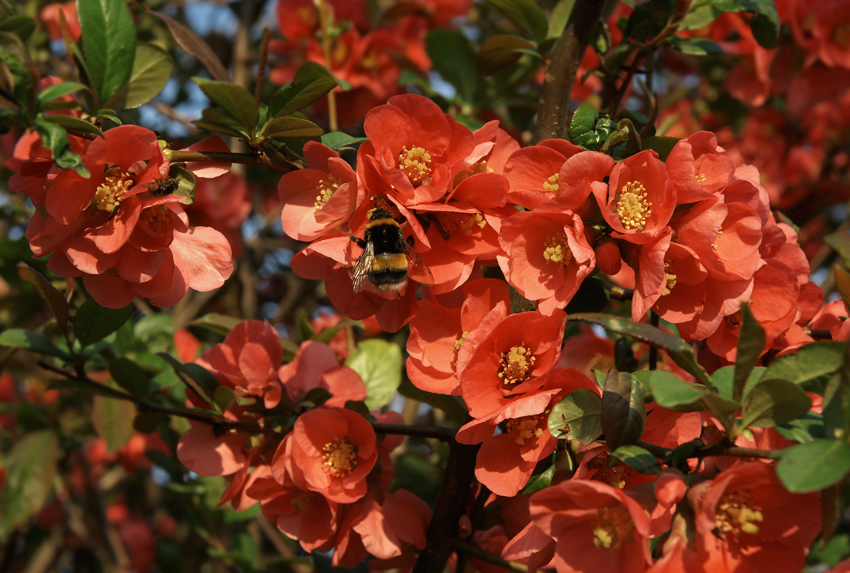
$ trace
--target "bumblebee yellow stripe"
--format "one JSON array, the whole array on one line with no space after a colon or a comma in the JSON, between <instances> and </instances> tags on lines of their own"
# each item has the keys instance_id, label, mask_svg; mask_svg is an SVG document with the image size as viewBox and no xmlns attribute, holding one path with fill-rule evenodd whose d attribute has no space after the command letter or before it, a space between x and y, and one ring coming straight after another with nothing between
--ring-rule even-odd
<instances>
[{"instance_id":1,"label":"bumblebee yellow stripe","mask_svg":"<svg viewBox=\"0 0 850 573\"><path fill-rule=\"evenodd\" d=\"M380 219L372 220L366 224L366 228L370 229L378 226L385 225L391 226L397 228L399 227L399 223L395 220L391 218L382 218Z\"/></svg>"},{"instance_id":2,"label":"bumblebee yellow stripe","mask_svg":"<svg viewBox=\"0 0 850 573\"><path fill-rule=\"evenodd\" d=\"M408 263L407 256L403 253L399 253L397 254L388 254L376 256L371 269L372 271L393 270L398 270L407 269Z\"/></svg>"}]
</instances>

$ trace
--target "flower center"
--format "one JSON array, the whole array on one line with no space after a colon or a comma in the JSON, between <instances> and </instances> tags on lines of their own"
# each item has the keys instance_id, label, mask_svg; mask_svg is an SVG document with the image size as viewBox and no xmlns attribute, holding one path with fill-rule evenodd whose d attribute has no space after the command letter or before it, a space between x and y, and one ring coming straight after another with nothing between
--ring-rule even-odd
<instances>
[{"instance_id":1,"label":"flower center","mask_svg":"<svg viewBox=\"0 0 850 573\"><path fill-rule=\"evenodd\" d=\"M518 445L524 445L525 441L534 437L539 438L543 435L543 429L538 426L543 416L538 415L534 415L515 419L509 419L506 424L507 432L511 438L513 438Z\"/></svg>"},{"instance_id":2,"label":"flower center","mask_svg":"<svg viewBox=\"0 0 850 573\"><path fill-rule=\"evenodd\" d=\"M332 441L325 444L323 448L323 463L325 471L335 477L341 478L350 475L355 469L357 465L357 447L350 442L346 436L338 436Z\"/></svg>"},{"instance_id":3,"label":"flower center","mask_svg":"<svg viewBox=\"0 0 850 573\"><path fill-rule=\"evenodd\" d=\"M498 376L506 384L516 384L524 382L530 379L536 359L532 354L530 350L525 348L524 343L519 346L514 346L507 352L501 354L500 364Z\"/></svg>"},{"instance_id":4,"label":"flower center","mask_svg":"<svg viewBox=\"0 0 850 573\"><path fill-rule=\"evenodd\" d=\"M475 232L486 227L487 223L482 214L478 213L474 214L446 213L442 213L436 217L440 225L441 235L445 238L449 238L455 230L462 232L466 236L470 236Z\"/></svg>"},{"instance_id":5,"label":"flower center","mask_svg":"<svg viewBox=\"0 0 850 573\"><path fill-rule=\"evenodd\" d=\"M706 181L707 179L705 174L701 173L697 174L695 174L695 180L698 184L703 185Z\"/></svg>"},{"instance_id":6,"label":"flower center","mask_svg":"<svg viewBox=\"0 0 850 573\"><path fill-rule=\"evenodd\" d=\"M543 182L543 187L545 191L552 192L559 196L559 183L558 185L559 177L559 173L556 173Z\"/></svg>"},{"instance_id":7,"label":"flower center","mask_svg":"<svg viewBox=\"0 0 850 573\"><path fill-rule=\"evenodd\" d=\"M611 467L608 466L609 458L609 454L607 451L597 455L588 462L587 468L597 470L590 479L602 482L622 490L629 481L631 477L631 472L628 466L620 462Z\"/></svg>"},{"instance_id":8,"label":"flower center","mask_svg":"<svg viewBox=\"0 0 850 573\"><path fill-rule=\"evenodd\" d=\"M834 27L832 35L834 42L840 47L845 49L850 48L850 23L846 22L840 22Z\"/></svg>"},{"instance_id":9,"label":"flower center","mask_svg":"<svg viewBox=\"0 0 850 573\"><path fill-rule=\"evenodd\" d=\"M98 210L112 212L120 205L123 196L128 189L134 185L134 181L131 175L114 166L106 171L104 183L98 186L95 195L95 203Z\"/></svg>"},{"instance_id":10,"label":"flower center","mask_svg":"<svg viewBox=\"0 0 850 573\"><path fill-rule=\"evenodd\" d=\"M170 221L168 216L166 213L166 208L162 206L155 206L153 207L143 209L140 215L140 220L144 222L151 231L151 232L159 234L164 233L170 227Z\"/></svg>"},{"instance_id":11,"label":"flower center","mask_svg":"<svg viewBox=\"0 0 850 573\"><path fill-rule=\"evenodd\" d=\"M547 262L565 267L572 263L574 259L565 233L562 232L554 235L551 235L545 240L544 245L543 257Z\"/></svg>"},{"instance_id":12,"label":"flower center","mask_svg":"<svg viewBox=\"0 0 850 573\"><path fill-rule=\"evenodd\" d=\"M662 296L665 296L670 294L677 283L677 275L670 272L672 265L672 263L665 261L664 265L665 269L665 274L666 284Z\"/></svg>"},{"instance_id":13,"label":"flower center","mask_svg":"<svg viewBox=\"0 0 850 573\"><path fill-rule=\"evenodd\" d=\"M751 499L738 492L730 492L724 494L719 501L715 513L715 520L717 529L721 537L725 539L725 534L733 530L737 536L737 531L742 531L751 534L756 534L760 531L757 524L764 520L763 514L758 510L750 507Z\"/></svg>"},{"instance_id":14,"label":"flower center","mask_svg":"<svg viewBox=\"0 0 850 573\"><path fill-rule=\"evenodd\" d=\"M332 196L343 182L341 178L337 177L332 174L328 174L326 177L319 181L316 188L318 192L314 206L316 210L318 210L328 203Z\"/></svg>"},{"instance_id":15,"label":"flower center","mask_svg":"<svg viewBox=\"0 0 850 573\"><path fill-rule=\"evenodd\" d=\"M652 213L651 204L647 199L648 195L643 185L637 181L632 181L623 186L616 204L616 213L623 227L628 230L644 231L647 219Z\"/></svg>"},{"instance_id":16,"label":"flower center","mask_svg":"<svg viewBox=\"0 0 850 573\"><path fill-rule=\"evenodd\" d=\"M291 507L298 509L299 513L304 513L309 505L316 496L321 495L315 492L307 491L303 491L301 494L291 500Z\"/></svg>"},{"instance_id":17,"label":"flower center","mask_svg":"<svg viewBox=\"0 0 850 573\"><path fill-rule=\"evenodd\" d=\"M399 168L406 174L413 185L427 184L432 171L430 167L431 157L429 153L423 148L414 146L409 150L404 146L399 156Z\"/></svg>"},{"instance_id":18,"label":"flower center","mask_svg":"<svg viewBox=\"0 0 850 573\"><path fill-rule=\"evenodd\" d=\"M470 166L469 170L464 170L457 173L453 180L453 186L456 187L461 182L471 176L476 174L489 173L493 173L494 169L487 166L487 162L485 158Z\"/></svg>"},{"instance_id":19,"label":"flower center","mask_svg":"<svg viewBox=\"0 0 850 573\"><path fill-rule=\"evenodd\" d=\"M598 511L597 521L593 530L594 536L594 545L598 548L611 549L616 552L629 537L634 527L631 517L627 509L621 505L618 506L601 508Z\"/></svg>"},{"instance_id":20,"label":"flower center","mask_svg":"<svg viewBox=\"0 0 850 573\"><path fill-rule=\"evenodd\" d=\"M462 345L469 333L468 331L464 331L460 337L455 341L454 346L454 354L453 363L455 364L457 363L458 355L460 349Z\"/></svg>"}]
</instances>

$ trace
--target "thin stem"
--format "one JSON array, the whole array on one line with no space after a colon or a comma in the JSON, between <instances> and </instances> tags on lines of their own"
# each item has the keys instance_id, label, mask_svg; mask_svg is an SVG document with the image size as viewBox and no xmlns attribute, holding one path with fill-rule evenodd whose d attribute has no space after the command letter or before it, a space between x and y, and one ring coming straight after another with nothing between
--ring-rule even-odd
<instances>
[{"instance_id":1,"label":"thin stem","mask_svg":"<svg viewBox=\"0 0 850 573\"><path fill-rule=\"evenodd\" d=\"M330 48L329 27L327 5L326 0L320 0L319 5L319 11L322 33L322 49L325 62L325 66L329 71L332 66ZM338 124L334 89L327 94L328 102L329 127L331 132L338 131Z\"/></svg>"},{"instance_id":2,"label":"thin stem","mask_svg":"<svg viewBox=\"0 0 850 573\"><path fill-rule=\"evenodd\" d=\"M459 554L465 554L469 556L504 568L508 571L527 573L529 569L525 565L520 563L507 561L494 554L484 550L477 546L463 541L458 541L454 544Z\"/></svg>"},{"instance_id":3,"label":"thin stem","mask_svg":"<svg viewBox=\"0 0 850 573\"><path fill-rule=\"evenodd\" d=\"M421 427L382 423L373 423L372 426L376 433L383 434L391 434L411 436L427 438L433 438L445 442L453 442L455 438L456 432L448 428L436 427Z\"/></svg>"},{"instance_id":4,"label":"thin stem","mask_svg":"<svg viewBox=\"0 0 850 573\"><path fill-rule=\"evenodd\" d=\"M656 370L658 363L658 348L652 344L649 351L649 370ZM651 325L657 328L659 325L659 317L657 313L653 311L650 311L650 321Z\"/></svg>"},{"instance_id":5,"label":"thin stem","mask_svg":"<svg viewBox=\"0 0 850 573\"><path fill-rule=\"evenodd\" d=\"M534 136L534 143L547 139L563 137L566 127L566 117L571 93L579 65L605 7L606 0L577 0L566 26L551 55L550 61L546 68Z\"/></svg>"},{"instance_id":6,"label":"thin stem","mask_svg":"<svg viewBox=\"0 0 850 573\"><path fill-rule=\"evenodd\" d=\"M271 36L270 30L264 27L262 39L259 64L255 90L255 99L258 104L261 102L267 65L269 45Z\"/></svg>"},{"instance_id":7,"label":"thin stem","mask_svg":"<svg viewBox=\"0 0 850 573\"><path fill-rule=\"evenodd\" d=\"M265 154L256 155L247 153L212 152L200 151L172 151L171 162L203 162L226 163L236 163L266 167L277 171L288 172L296 170L300 168L298 165L284 160L273 159Z\"/></svg>"},{"instance_id":8,"label":"thin stem","mask_svg":"<svg viewBox=\"0 0 850 573\"><path fill-rule=\"evenodd\" d=\"M690 454L687 458L699 458L719 456L748 457L768 459L778 459L781 455L782 451L739 447L724 442L721 442L708 446L701 447ZM640 440L637 445L646 450L656 457L663 460L669 457L673 450L652 444Z\"/></svg>"},{"instance_id":9,"label":"thin stem","mask_svg":"<svg viewBox=\"0 0 850 573\"><path fill-rule=\"evenodd\" d=\"M76 373L68 371L40 361L39 366L46 370L56 373L68 379L77 381L94 389L103 394L112 398L125 400L135 403L140 411L146 411L184 418L218 427L224 430L234 430L259 433L275 432L270 428L265 428L254 422L241 422L225 421L218 415L212 412L208 415L183 409L164 406L105 385L93 380L81 369Z\"/></svg>"}]
</instances>

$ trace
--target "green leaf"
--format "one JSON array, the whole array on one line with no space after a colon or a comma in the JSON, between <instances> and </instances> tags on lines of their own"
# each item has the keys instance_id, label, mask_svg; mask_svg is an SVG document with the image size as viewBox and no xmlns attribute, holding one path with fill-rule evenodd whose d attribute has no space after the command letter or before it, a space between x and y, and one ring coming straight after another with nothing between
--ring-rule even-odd
<instances>
[{"instance_id":1,"label":"green leaf","mask_svg":"<svg viewBox=\"0 0 850 573\"><path fill-rule=\"evenodd\" d=\"M572 115L568 129L569 138L573 143L577 143L577 139L586 138L586 135L593 130L599 117L598 111L590 105L586 103L582 103Z\"/></svg>"},{"instance_id":2,"label":"green leaf","mask_svg":"<svg viewBox=\"0 0 850 573\"><path fill-rule=\"evenodd\" d=\"M253 96L240 86L230 83L206 80L202 78L192 78L210 99L214 103L223 109L227 116L241 125L250 134L259 121L259 109Z\"/></svg>"},{"instance_id":3,"label":"green leaf","mask_svg":"<svg viewBox=\"0 0 850 573\"><path fill-rule=\"evenodd\" d=\"M18 36L22 40L27 40L36 29L36 21L29 17L22 15L13 15L0 22L0 31L6 32L10 32Z\"/></svg>"},{"instance_id":4,"label":"green leaf","mask_svg":"<svg viewBox=\"0 0 850 573\"><path fill-rule=\"evenodd\" d=\"M785 423L803 416L811 409L811 400L800 386L786 380L778 379L763 379L751 391L742 405L742 427L754 426L766 428Z\"/></svg>"},{"instance_id":5,"label":"green leaf","mask_svg":"<svg viewBox=\"0 0 850 573\"><path fill-rule=\"evenodd\" d=\"M635 339L666 350L672 359L687 372L693 375L708 386L712 383L705 369L697 361L692 347L681 339L648 324L642 324L620 317L598 313L577 313L568 316L568 321L585 321L598 324L607 330L621 334L628 335Z\"/></svg>"},{"instance_id":6,"label":"green leaf","mask_svg":"<svg viewBox=\"0 0 850 573\"><path fill-rule=\"evenodd\" d=\"M741 408L741 404L709 391L702 396L702 400L708 408L723 425L727 433L732 430L732 421L731 417Z\"/></svg>"},{"instance_id":7,"label":"green leaf","mask_svg":"<svg viewBox=\"0 0 850 573\"><path fill-rule=\"evenodd\" d=\"M396 393L401 382L402 358L401 350L398 345L379 339L372 339L361 342L357 351L346 360L346 365L353 369L363 380L367 389L367 396L366 403L370 410L382 407L388 403Z\"/></svg>"},{"instance_id":8,"label":"green leaf","mask_svg":"<svg viewBox=\"0 0 850 573\"><path fill-rule=\"evenodd\" d=\"M703 386L683 381L671 373L661 370L654 370L647 375L646 382L654 400L659 406L673 411L686 412L704 410L702 399L707 390Z\"/></svg>"},{"instance_id":9,"label":"green leaf","mask_svg":"<svg viewBox=\"0 0 850 573\"><path fill-rule=\"evenodd\" d=\"M704 445L702 441L698 439L696 439L677 446L670 454L669 459L671 467L682 469L687 473L689 472L688 459L700 448Z\"/></svg>"},{"instance_id":10,"label":"green leaf","mask_svg":"<svg viewBox=\"0 0 850 573\"><path fill-rule=\"evenodd\" d=\"M131 73L135 51L135 29L132 14L125 0L77 0L77 12L82 34L81 38L90 80L101 101L107 101L122 88L126 85Z\"/></svg>"},{"instance_id":11,"label":"green leaf","mask_svg":"<svg viewBox=\"0 0 850 573\"><path fill-rule=\"evenodd\" d=\"M516 63L524 54L519 49L534 49L537 45L527 40L516 36L504 35L497 35L489 38L483 43L476 57L478 68L484 76L492 75Z\"/></svg>"},{"instance_id":12,"label":"green leaf","mask_svg":"<svg viewBox=\"0 0 850 573\"><path fill-rule=\"evenodd\" d=\"M754 14L750 21L751 29L756 40L763 48L774 49L778 44L780 21L774 0L714 0L713 5L720 10L733 13L744 12L750 12Z\"/></svg>"},{"instance_id":13,"label":"green leaf","mask_svg":"<svg viewBox=\"0 0 850 573\"><path fill-rule=\"evenodd\" d=\"M460 32L443 28L438 28L429 32L426 37L426 52L432 61L434 68L444 79L455 87L459 98L466 103L473 103L479 75L475 54L468 39Z\"/></svg>"},{"instance_id":14,"label":"green leaf","mask_svg":"<svg viewBox=\"0 0 850 573\"><path fill-rule=\"evenodd\" d=\"M543 41L547 36L549 25L546 15L532 0L488 0L488 2L501 12L528 34L537 44Z\"/></svg>"},{"instance_id":15,"label":"green leaf","mask_svg":"<svg viewBox=\"0 0 850 573\"><path fill-rule=\"evenodd\" d=\"M278 138L278 139L290 137L319 137L323 134L323 130L314 123L307 120L293 117L279 117L274 119L263 127L259 135L264 138Z\"/></svg>"},{"instance_id":16,"label":"green leaf","mask_svg":"<svg viewBox=\"0 0 850 573\"><path fill-rule=\"evenodd\" d=\"M625 445L618 448L610 454L609 467L616 464L615 460L622 462L644 475L655 475L661 472L661 467L659 461L648 451L636 445Z\"/></svg>"},{"instance_id":17,"label":"green leaf","mask_svg":"<svg viewBox=\"0 0 850 573\"><path fill-rule=\"evenodd\" d=\"M624 445L636 444L642 436L646 421L646 415L643 390L638 380L628 373L621 373L612 368L607 376L602 398L601 424L610 452Z\"/></svg>"},{"instance_id":18,"label":"green leaf","mask_svg":"<svg viewBox=\"0 0 850 573\"><path fill-rule=\"evenodd\" d=\"M57 124L66 129L72 129L86 133L90 133L102 138L104 137L102 130L93 124L85 120L73 116L58 114L44 117L44 120Z\"/></svg>"},{"instance_id":19,"label":"green leaf","mask_svg":"<svg viewBox=\"0 0 850 573\"><path fill-rule=\"evenodd\" d=\"M642 138L641 143L642 150L652 149L658 153L660 161L666 161L673 148L680 139L675 137L659 136L651 136Z\"/></svg>"},{"instance_id":20,"label":"green leaf","mask_svg":"<svg viewBox=\"0 0 850 573\"><path fill-rule=\"evenodd\" d=\"M711 40L704 38L683 38L675 36L672 41L671 47L683 54L697 56L715 55L724 53L722 47L717 43Z\"/></svg>"},{"instance_id":21,"label":"green leaf","mask_svg":"<svg viewBox=\"0 0 850 573\"><path fill-rule=\"evenodd\" d=\"M307 62L299 67L292 81L278 90L272 97L268 107L267 117L272 118L283 117L305 108L327 94L338 85L337 79L323 66L315 62Z\"/></svg>"},{"instance_id":22,"label":"green leaf","mask_svg":"<svg viewBox=\"0 0 850 573\"><path fill-rule=\"evenodd\" d=\"M132 303L121 309L112 309L101 307L94 299L90 298L77 310L74 320L74 333L81 346L85 347L106 337L114 332L133 316L135 311Z\"/></svg>"},{"instance_id":23,"label":"green leaf","mask_svg":"<svg viewBox=\"0 0 850 573\"><path fill-rule=\"evenodd\" d=\"M230 78L227 71L213 50L198 36L193 31L167 16L163 14L154 12L149 12L164 21L172 36L179 47L189 54L195 57L207 70L213 79L225 82L229 82Z\"/></svg>"},{"instance_id":24,"label":"green leaf","mask_svg":"<svg viewBox=\"0 0 850 573\"><path fill-rule=\"evenodd\" d=\"M705 4L691 10L679 26L679 30L694 30L702 28L709 25L718 17L723 13L715 7L709 4Z\"/></svg>"},{"instance_id":25,"label":"green leaf","mask_svg":"<svg viewBox=\"0 0 850 573\"><path fill-rule=\"evenodd\" d=\"M0 333L0 346L5 346L22 349L41 354L66 359L71 359L68 354L54 345L47 337L42 334L22 329L9 329Z\"/></svg>"},{"instance_id":26,"label":"green leaf","mask_svg":"<svg viewBox=\"0 0 850 573\"><path fill-rule=\"evenodd\" d=\"M48 121L47 118L39 117L35 119L35 127L41 138L43 147L51 150L53 160L56 165L63 169L68 169L76 167L82 163L81 157L71 151L65 129L58 124L55 120ZM57 116L49 116L52 118Z\"/></svg>"},{"instance_id":27,"label":"green leaf","mask_svg":"<svg viewBox=\"0 0 850 573\"><path fill-rule=\"evenodd\" d=\"M550 434L557 439L571 439L578 440L584 445L589 445L602 435L601 417L602 407L602 399L593 391L581 388L569 393L557 404L553 407L547 422Z\"/></svg>"},{"instance_id":28,"label":"green leaf","mask_svg":"<svg viewBox=\"0 0 850 573\"><path fill-rule=\"evenodd\" d=\"M238 405L238 402L235 394L231 389L226 386L218 386L213 393L213 400L219 411L224 412Z\"/></svg>"},{"instance_id":29,"label":"green leaf","mask_svg":"<svg viewBox=\"0 0 850 573\"><path fill-rule=\"evenodd\" d=\"M136 407L131 401L95 395L93 400L92 419L95 429L100 437L104 439L107 445L108 452L113 452L127 444L135 431L133 424L136 414Z\"/></svg>"},{"instance_id":30,"label":"green leaf","mask_svg":"<svg viewBox=\"0 0 850 573\"><path fill-rule=\"evenodd\" d=\"M11 91L15 101L23 110L28 118L33 116L37 102L38 80L38 71L35 66L26 47L18 36L7 32L0 32L0 58L7 68L4 72L4 83L7 87L7 92Z\"/></svg>"},{"instance_id":31,"label":"green leaf","mask_svg":"<svg viewBox=\"0 0 850 573\"><path fill-rule=\"evenodd\" d=\"M806 493L821 490L838 482L850 471L850 446L842 441L830 440L817 440L784 450L776 468L777 475L788 490L795 493Z\"/></svg>"},{"instance_id":32,"label":"green leaf","mask_svg":"<svg viewBox=\"0 0 850 573\"><path fill-rule=\"evenodd\" d=\"M828 235L823 240L842 257L846 267L850 267L850 235L846 232L839 232Z\"/></svg>"},{"instance_id":33,"label":"green leaf","mask_svg":"<svg viewBox=\"0 0 850 573\"><path fill-rule=\"evenodd\" d=\"M554 477L557 467L554 463L543 472L537 475L533 475L528 481L526 485L521 492L524 495L529 495L550 485Z\"/></svg>"},{"instance_id":34,"label":"green leaf","mask_svg":"<svg viewBox=\"0 0 850 573\"><path fill-rule=\"evenodd\" d=\"M748 303L741 304L742 324L739 335L734 373L733 400L740 402L743 398L745 385L759 358L765 350L765 332L753 315Z\"/></svg>"},{"instance_id":35,"label":"green leaf","mask_svg":"<svg viewBox=\"0 0 850 573\"><path fill-rule=\"evenodd\" d=\"M41 91L38 95L38 99L41 104L44 104L55 100L80 90L87 90L88 88L81 83L68 81L50 86Z\"/></svg>"},{"instance_id":36,"label":"green leaf","mask_svg":"<svg viewBox=\"0 0 850 573\"><path fill-rule=\"evenodd\" d=\"M214 313L209 313L201 317L192 321L188 326L195 326L203 328L224 336L231 330L241 323L242 319L235 317Z\"/></svg>"},{"instance_id":37,"label":"green leaf","mask_svg":"<svg viewBox=\"0 0 850 573\"><path fill-rule=\"evenodd\" d=\"M787 439L799 443L804 443L809 442L826 437L823 415L812 412L807 412L804 416L781 425L777 425L774 429L781 435Z\"/></svg>"},{"instance_id":38,"label":"green leaf","mask_svg":"<svg viewBox=\"0 0 850 573\"><path fill-rule=\"evenodd\" d=\"M321 143L331 149L337 151L349 149L354 149L353 146L368 140L368 138L362 137L353 137L343 132L333 132L329 133L325 133L321 135Z\"/></svg>"},{"instance_id":39,"label":"green leaf","mask_svg":"<svg viewBox=\"0 0 850 573\"><path fill-rule=\"evenodd\" d=\"M560 38L573 11L576 0L560 0L556 6L552 10L549 20L547 35L547 39L555 39Z\"/></svg>"},{"instance_id":40,"label":"green leaf","mask_svg":"<svg viewBox=\"0 0 850 573\"><path fill-rule=\"evenodd\" d=\"M140 43L135 46L135 57L128 83L105 103L105 107L120 110L136 108L150 101L160 93L170 78L174 63L168 53L154 44Z\"/></svg>"},{"instance_id":41,"label":"green leaf","mask_svg":"<svg viewBox=\"0 0 850 573\"><path fill-rule=\"evenodd\" d=\"M796 353L780 356L771 363L764 374L763 379L784 379L801 385L815 380L821 377L830 375L838 370L843 362L846 343L838 341L826 341L806 345L798 349Z\"/></svg>"},{"instance_id":42,"label":"green leaf","mask_svg":"<svg viewBox=\"0 0 850 573\"><path fill-rule=\"evenodd\" d=\"M7 542L10 534L18 527L29 521L46 503L53 489L57 461L59 453L58 439L50 429L24 434L13 446L4 462L6 475L4 487L0 491L0 539Z\"/></svg>"},{"instance_id":43,"label":"green leaf","mask_svg":"<svg viewBox=\"0 0 850 573\"><path fill-rule=\"evenodd\" d=\"M180 164L171 164L169 171L169 179L177 181L177 188L171 192L172 195L182 197L181 204L194 204L196 188L196 178L192 172Z\"/></svg>"},{"instance_id":44,"label":"green leaf","mask_svg":"<svg viewBox=\"0 0 850 573\"><path fill-rule=\"evenodd\" d=\"M63 333L67 333L67 327L69 316L69 306L67 301L63 295L41 274L37 271L23 262L19 262L17 266L20 278L32 284L35 291L45 304L57 323Z\"/></svg>"},{"instance_id":45,"label":"green leaf","mask_svg":"<svg viewBox=\"0 0 850 573\"><path fill-rule=\"evenodd\" d=\"M149 385L149 378L146 372L139 367L136 363L126 358L120 357L109 359L108 364L109 370L112 377L118 385L132 395L139 398L147 397Z\"/></svg>"}]
</instances>

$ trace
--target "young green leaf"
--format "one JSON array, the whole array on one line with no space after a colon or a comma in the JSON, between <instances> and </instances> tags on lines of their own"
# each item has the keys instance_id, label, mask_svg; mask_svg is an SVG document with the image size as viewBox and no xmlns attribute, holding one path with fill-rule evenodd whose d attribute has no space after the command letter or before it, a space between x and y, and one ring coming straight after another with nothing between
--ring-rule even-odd
<instances>
[{"instance_id":1,"label":"young green leaf","mask_svg":"<svg viewBox=\"0 0 850 573\"><path fill-rule=\"evenodd\" d=\"M99 436L105 440L108 452L113 452L127 444L135 431L133 424L136 413L135 405L129 401L98 395L93 398L92 418L93 424Z\"/></svg>"},{"instance_id":2,"label":"young green leaf","mask_svg":"<svg viewBox=\"0 0 850 573\"><path fill-rule=\"evenodd\" d=\"M702 398L707 392L704 386L683 381L671 373L661 370L654 370L647 375L646 382L652 395L653 400L660 406L667 409L680 412L699 411L705 408Z\"/></svg>"},{"instance_id":3,"label":"young green leaf","mask_svg":"<svg viewBox=\"0 0 850 573\"><path fill-rule=\"evenodd\" d=\"M740 329L737 347L737 355L734 372L733 400L740 402L743 398L744 388L748 378L760 356L765 350L765 337L764 330L755 318L748 304L744 303L741 307L742 324Z\"/></svg>"},{"instance_id":4,"label":"young green leaf","mask_svg":"<svg viewBox=\"0 0 850 573\"><path fill-rule=\"evenodd\" d=\"M361 343L357 351L346 360L346 365L352 368L363 380L367 389L366 405L372 410L387 405L397 391L401 382L402 358L401 350L398 345L379 339L371 339Z\"/></svg>"},{"instance_id":5,"label":"young green leaf","mask_svg":"<svg viewBox=\"0 0 850 573\"><path fill-rule=\"evenodd\" d=\"M154 44L140 43L136 45L134 62L127 85L117 92L106 102L105 107L119 110L136 108L150 101L160 93L170 78L174 63L168 53Z\"/></svg>"},{"instance_id":6,"label":"young green leaf","mask_svg":"<svg viewBox=\"0 0 850 573\"><path fill-rule=\"evenodd\" d=\"M82 34L82 44L90 80L101 101L105 102L125 86L130 76L135 52L135 27L130 9L125 0L101 0L95 1L77 0L77 12Z\"/></svg>"},{"instance_id":7,"label":"young green leaf","mask_svg":"<svg viewBox=\"0 0 850 573\"><path fill-rule=\"evenodd\" d=\"M273 118L283 117L305 108L327 94L338 85L337 79L323 66L314 62L308 62L299 67L292 81L278 90L272 97L268 107L267 118Z\"/></svg>"},{"instance_id":8,"label":"young green leaf","mask_svg":"<svg viewBox=\"0 0 850 573\"><path fill-rule=\"evenodd\" d=\"M661 467L659 461L648 451L636 445L625 445L618 448L611 453L611 460L609 460L609 465L615 460L619 460L642 474L649 475L655 475L661 472Z\"/></svg>"},{"instance_id":9,"label":"young green leaf","mask_svg":"<svg viewBox=\"0 0 850 573\"><path fill-rule=\"evenodd\" d=\"M602 400L594 391L581 388L571 392L553 407L547 422L550 434L557 439L571 439L578 440L585 445L589 445L602 435L601 417L602 407Z\"/></svg>"}]
</instances>

